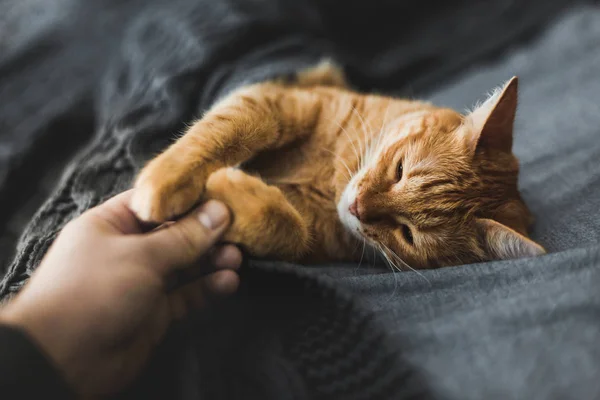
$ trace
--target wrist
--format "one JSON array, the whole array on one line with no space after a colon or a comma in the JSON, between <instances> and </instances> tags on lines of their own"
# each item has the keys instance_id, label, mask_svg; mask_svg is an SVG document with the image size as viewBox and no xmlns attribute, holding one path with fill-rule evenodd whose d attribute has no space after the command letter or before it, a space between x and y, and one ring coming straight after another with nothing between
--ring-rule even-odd
<instances>
[{"instance_id":1,"label":"wrist","mask_svg":"<svg viewBox=\"0 0 600 400\"><path fill-rule=\"evenodd\" d=\"M6 313L3 308L0 313L0 354L2 354L2 364L0 368L4 373L0 378L0 385L3 397L10 398L41 398L45 397L54 398L74 398L75 394L62 375L49 358L20 327L13 323L10 318L6 318Z\"/></svg>"},{"instance_id":2,"label":"wrist","mask_svg":"<svg viewBox=\"0 0 600 400\"><path fill-rule=\"evenodd\" d=\"M67 375L65 368L65 362L64 349L60 342L56 340L60 334L52 325L47 323L47 318L44 318L44 307L37 307L39 313L27 306L20 304L16 298L0 309L0 324L1 324L21 332L41 354L62 378L66 382L68 382Z\"/></svg>"}]
</instances>

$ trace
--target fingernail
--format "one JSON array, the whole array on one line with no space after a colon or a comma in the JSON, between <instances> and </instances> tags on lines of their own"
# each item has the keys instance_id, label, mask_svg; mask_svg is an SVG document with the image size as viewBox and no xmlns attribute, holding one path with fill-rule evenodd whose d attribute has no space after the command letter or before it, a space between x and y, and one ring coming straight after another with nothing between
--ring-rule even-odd
<instances>
[{"instance_id":1,"label":"fingernail","mask_svg":"<svg viewBox=\"0 0 600 400\"><path fill-rule=\"evenodd\" d=\"M228 212L227 208L222 204L218 202L214 201L208 201L202 208L198 217L199 221L208 229L212 230L216 229L222 225L227 220Z\"/></svg>"}]
</instances>

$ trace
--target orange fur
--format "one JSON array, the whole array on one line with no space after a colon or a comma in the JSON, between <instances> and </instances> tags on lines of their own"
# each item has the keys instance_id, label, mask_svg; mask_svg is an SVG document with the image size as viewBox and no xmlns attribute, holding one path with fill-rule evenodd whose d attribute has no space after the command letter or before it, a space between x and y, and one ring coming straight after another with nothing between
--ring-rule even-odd
<instances>
[{"instance_id":1,"label":"orange fur","mask_svg":"<svg viewBox=\"0 0 600 400\"><path fill-rule=\"evenodd\" d=\"M241 88L220 101L181 138L144 168L137 179L131 208L145 221L162 222L182 214L203 199L214 198L224 201L233 211L234 221L224 240L242 244L255 256L303 262L358 261L362 242L380 250L393 265L427 268L487 260L543 254L544 250L526 236L531 217L517 190L518 162L512 152L512 127L517 101L516 77L469 116L425 103L356 92L346 87L343 72L329 63L324 63L313 69L299 73L295 82L266 82ZM402 163L402 176L398 181L398 166Z\"/></svg>"}]
</instances>

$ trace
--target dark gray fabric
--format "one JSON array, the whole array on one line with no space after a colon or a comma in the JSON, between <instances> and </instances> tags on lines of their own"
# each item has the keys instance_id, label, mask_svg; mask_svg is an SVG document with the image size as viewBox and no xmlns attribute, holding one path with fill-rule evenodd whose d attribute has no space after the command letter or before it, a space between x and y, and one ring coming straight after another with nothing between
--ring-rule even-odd
<instances>
[{"instance_id":1,"label":"dark gray fabric","mask_svg":"<svg viewBox=\"0 0 600 400\"><path fill-rule=\"evenodd\" d=\"M573 1L493 1L481 3L425 1L423 5L437 6L439 13L410 11L406 2L349 2L343 9L332 2L161 2L55 1L38 15L41 36L19 27L21 47L10 44L0 67L9 72L0 79L0 99L18 98L0 112L0 127L9 134L0 142L9 172L32 152L27 149L46 134L55 136L57 121L97 131L94 142L70 165L55 193L28 226L1 289L16 289L37 264L55 233L66 221L115 192L128 186L134 169L188 120L221 94L241 84L292 71L315 61L323 54L332 54L348 67L354 82L363 87L375 86L430 99L439 104L463 108L514 73L521 77L521 93L515 150L522 160L522 191L538 219L533 234L553 253L544 257L411 273L389 273L363 266L310 268L306 271L329 278L327 283L303 277L302 267L257 264L245 278L245 290L221 311L179 328L168 341L137 390L158 394L157 381L166 380L170 398L244 398L244 393L234 392L235 382L258 398L302 398L315 393L336 393L340 369L323 360L339 360L331 352L354 354L347 346L379 340L380 347L371 346L360 362L367 367L392 355L398 361L361 386L363 399L382 382L400 382L405 390L383 398L431 397L452 399L599 398L600 355L596 343L600 328L599 262L600 128L598 67L600 59L600 11L593 4L578 9ZM321 318L315 325L347 347L304 346L274 318L287 315L300 330L309 329L294 319L307 310ZM514 39L556 16L549 29L527 41ZM321 362L306 371L291 353L315 356ZM86 71L78 93L65 91L79 67ZM331 328L333 323L364 327L358 336ZM480 62L480 56L511 44L501 57ZM343 291L326 289L330 284L355 294L343 312ZM328 292L314 308L297 308L304 301ZM44 110L53 107L25 124L28 109ZM61 5L60 15L77 15L76 19L48 17ZM44 88L27 96L28 80ZM0 183L2 199L16 187ZM283 281L296 295L275 290ZM47 70L61 71L54 79L44 79ZM48 41L56 45L50 53L40 53ZM368 310L376 313L376 324L370 326ZM570 12L556 13L566 4L572 5ZM349 325L340 322L349 315L356 316ZM22 65L30 65L39 72L23 71ZM50 107L48 93L58 97ZM328 315L320 306L337 311ZM41 58L50 64L30 63ZM377 336L382 325L386 335Z\"/></svg>"}]
</instances>

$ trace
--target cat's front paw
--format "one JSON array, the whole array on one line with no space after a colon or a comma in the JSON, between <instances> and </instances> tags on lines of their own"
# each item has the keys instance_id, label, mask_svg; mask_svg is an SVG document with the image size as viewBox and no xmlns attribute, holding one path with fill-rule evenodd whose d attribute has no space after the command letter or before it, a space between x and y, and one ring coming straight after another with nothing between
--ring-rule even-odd
<instances>
[{"instance_id":1,"label":"cat's front paw","mask_svg":"<svg viewBox=\"0 0 600 400\"><path fill-rule=\"evenodd\" d=\"M160 223L171 220L190 210L200 199L203 193L206 180L209 174L200 168L191 168L163 159L159 156L145 167L141 172L134 185L134 192L130 204L130 208L140 220L153 223Z\"/></svg>"}]
</instances>

